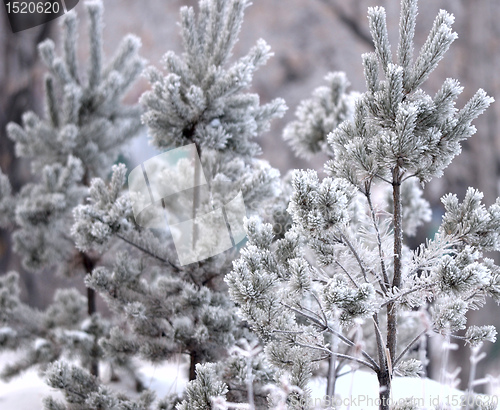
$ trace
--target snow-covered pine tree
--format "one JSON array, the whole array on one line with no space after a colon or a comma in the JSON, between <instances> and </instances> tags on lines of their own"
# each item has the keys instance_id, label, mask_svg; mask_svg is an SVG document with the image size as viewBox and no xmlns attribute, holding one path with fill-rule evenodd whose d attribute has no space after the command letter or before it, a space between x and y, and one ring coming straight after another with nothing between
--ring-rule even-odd
<instances>
[{"instance_id":1,"label":"snow-covered pine tree","mask_svg":"<svg viewBox=\"0 0 500 410\"><path fill-rule=\"evenodd\" d=\"M261 150L254 138L268 129L271 120L282 115L286 108L280 98L260 106L258 95L248 92L254 71L266 62L271 55L268 46L262 39L244 56L231 63L231 52L240 30L248 0L201 0L197 16L192 8L181 8L181 31L185 52L180 56L171 52L166 54L163 60L167 75L152 66L146 72L152 88L140 98L145 110L142 119L149 129L152 144L161 151L176 148L188 153L168 169L158 162L152 171L148 170L149 189L165 185L174 193L186 186L196 187L178 195L173 194L162 199L171 231L142 227L148 223L134 216L134 193L120 192L127 176L124 165L114 166L110 184L99 178L92 180L88 204L78 206L74 211L75 221L72 232L82 252L101 251L112 246L126 251L117 254L113 268L97 267L86 279L86 284L103 296L113 311L124 316L129 326L127 330L116 327L100 344L107 354L119 361L133 355L156 362L165 361L179 354L189 355L189 379L195 379L197 364L209 361L227 360L217 371L230 387L245 383L241 357L228 358L228 350L241 337L253 338L239 321L223 280L237 254L236 248L212 257L185 264L180 260L179 249L174 247L173 237L178 233L171 223L181 213L193 216L204 215L224 207L240 193L247 215L255 214L267 200L275 197L279 189L279 173L257 157ZM109 390L97 384L82 382L88 375L80 369L57 362L47 373L50 386L63 390L68 405L48 399L45 407L52 409L72 408L75 403L90 406L102 391L103 408L111 408ZM259 374L255 379L269 380L268 372L260 370L258 359L252 365ZM212 232L204 232L194 239L199 243L210 242ZM173 402L169 399L158 406L169 409ZM196 188L203 177L207 187ZM231 231L235 242L238 232ZM201 162L201 168L196 166L197 157ZM119 395L113 395L114 400L121 400ZM78 396L71 394L77 388Z\"/></svg>"},{"instance_id":2,"label":"snow-covered pine tree","mask_svg":"<svg viewBox=\"0 0 500 410\"><path fill-rule=\"evenodd\" d=\"M344 121L352 119L354 112L354 104L359 95L355 92L346 93L350 84L344 72L331 72L325 78L327 85L319 87L314 91L311 99L303 100L296 109L297 120L293 121L287 125L284 131L284 139L289 142L295 153L299 156L308 158L317 153L322 152L328 155L334 155L326 137Z\"/></svg>"},{"instance_id":3,"label":"snow-covered pine tree","mask_svg":"<svg viewBox=\"0 0 500 410\"><path fill-rule=\"evenodd\" d=\"M78 23L76 14L70 11L62 20L63 56L56 56L54 43L49 39L39 45L40 56L50 71L45 77L45 114L41 117L32 112L24 113L22 126L11 122L7 128L9 138L14 140L17 155L30 160L35 181L24 186L18 194L12 194L8 179L0 173L0 202L2 226L13 229L14 249L22 256L24 267L39 272L42 268L53 269L68 276L89 274L98 263L101 254L77 251L70 233L73 222L72 209L86 199L92 178L106 175L128 141L140 132L141 107L121 104L121 99L143 69L144 62L138 55L140 40L133 35L126 36L109 62L104 61L102 39L102 1L89 1L85 5L89 18L90 59L85 73L77 62ZM24 348L26 354L17 362L3 369L3 377L9 378L34 365L44 365L61 357L79 357L94 375L98 373L98 360L103 353L96 340L108 332L109 325L96 312L94 290L88 287L87 298L74 289L57 290L52 304L43 312L39 312L20 302L16 273L2 279L0 286L0 304L2 312L2 335L0 342L2 348Z\"/></svg>"},{"instance_id":4,"label":"snow-covered pine tree","mask_svg":"<svg viewBox=\"0 0 500 410\"><path fill-rule=\"evenodd\" d=\"M438 177L460 151L460 143L476 131L470 123L494 101L480 89L460 111L454 107L462 88L456 80L447 79L432 98L420 88L456 37L451 28L454 17L442 9L436 18L427 40L414 61L413 40L418 0L402 0L398 50L394 60L387 32L385 10L380 7L369 8L368 16L376 52L363 54L367 91L357 99L352 120L345 121L328 136L332 158L326 165L327 178L320 180L315 171L296 171L292 180L293 191L288 210L293 219L293 227L279 240L274 239L272 224L262 224L255 218L245 222L249 240L226 280L242 315L264 343L268 359L278 369L289 374L291 383L298 387L287 399L291 408L308 408L308 383L312 370L322 362L328 363L326 392L331 398L340 363L347 362L354 366L364 366L377 374L380 387L380 409L389 409L392 378L396 375L417 376L422 364L408 353L424 335L434 332L449 335L470 343L495 340L496 332L492 326L466 328L466 311L481 307L487 295L500 302L500 268L490 259L483 257L483 252L500 250L500 198L488 209L481 202L482 194L470 187L462 203L455 195L447 195L442 200L446 211L437 235L414 251L405 246L403 232L413 233L430 212L419 185ZM321 138L314 131L322 121L300 109L299 121L288 128L287 138L302 151L313 152L321 148ZM392 190L392 200L385 204L375 204L374 190L381 186ZM373 350L368 340L359 340L361 325L372 327ZM396 335L409 333L402 338Z\"/></svg>"}]
</instances>

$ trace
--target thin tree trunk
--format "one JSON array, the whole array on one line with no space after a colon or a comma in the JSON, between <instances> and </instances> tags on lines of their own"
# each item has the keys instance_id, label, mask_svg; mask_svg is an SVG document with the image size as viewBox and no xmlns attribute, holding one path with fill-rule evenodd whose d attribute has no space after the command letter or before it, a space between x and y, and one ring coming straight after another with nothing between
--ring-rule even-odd
<instances>
[{"instance_id":1,"label":"thin tree trunk","mask_svg":"<svg viewBox=\"0 0 500 410\"><path fill-rule=\"evenodd\" d=\"M99 378L99 368L98 351L99 347L98 344L97 337L94 337L94 343L93 348L91 353L90 364L90 368L89 370L92 375ZM90 288L87 288L87 312L89 317L96 313L96 294L94 290ZM83 263L87 274L91 274L95 266L95 262L87 253L82 253Z\"/></svg>"},{"instance_id":2,"label":"thin tree trunk","mask_svg":"<svg viewBox=\"0 0 500 410\"><path fill-rule=\"evenodd\" d=\"M94 342L93 351L91 355L90 369L90 373L95 376L99 378L99 361L97 357L97 352L98 348L97 337L94 337ZM89 317L93 315L96 311L95 295L95 291L91 288L87 288L87 292L88 312Z\"/></svg>"},{"instance_id":3,"label":"thin tree trunk","mask_svg":"<svg viewBox=\"0 0 500 410\"><path fill-rule=\"evenodd\" d=\"M331 353L328 368L327 386L326 397L330 399L332 399L334 395L335 390L336 378L336 355Z\"/></svg>"},{"instance_id":4,"label":"thin tree trunk","mask_svg":"<svg viewBox=\"0 0 500 410\"><path fill-rule=\"evenodd\" d=\"M196 241L197 243L199 233L195 218L196 218L199 206L200 206L200 191L201 167L200 163L201 159L201 150L199 150L197 145L195 145L199 158L199 160L195 159L194 164L194 183L193 196L192 219L192 250L194 251L196 248Z\"/></svg>"},{"instance_id":5,"label":"thin tree trunk","mask_svg":"<svg viewBox=\"0 0 500 410\"><path fill-rule=\"evenodd\" d=\"M328 367L327 384L326 397L331 400L334 396L336 380L337 372L336 360L337 358L336 354L332 353L330 356ZM331 348L332 352L337 351L336 338L334 334L330 334L331 344Z\"/></svg>"},{"instance_id":6,"label":"thin tree trunk","mask_svg":"<svg viewBox=\"0 0 500 410\"><path fill-rule=\"evenodd\" d=\"M402 221L401 185L401 179L399 167L397 166L393 171L393 196L394 212L393 216L394 234L394 272L392 286L394 288L400 288L401 282L401 275L402 271L401 260L403 238ZM387 305L387 349L388 349L391 361L393 362L396 357L397 331L397 308L394 302Z\"/></svg>"},{"instance_id":7,"label":"thin tree trunk","mask_svg":"<svg viewBox=\"0 0 500 410\"><path fill-rule=\"evenodd\" d=\"M200 363L199 362L199 359L197 353L198 352L192 351L190 354L190 362L189 377L189 381L194 380L196 377L196 364Z\"/></svg>"},{"instance_id":8,"label":"thin tree trunk","mask_svg":"<svg viewBox=\"0 0 500 410\"><path fill-rule=\"evenodd\" d=\"M95 292L93 289L89 288L87 288L87 299L88 315L90 316L96 312L96 308L95 297L96 297Z\"/></svg>"},{"instance_id":9,"label":"thin tree trunk","mask_svg":"<svg viewBox=\"0 0 500 410\"><path fill-rule=\"evenodd\" d=\"M395 302L387 304L387 339L386 348L387 360L384 366L378 375L379 385L380 410L388 410L391 391L392 365L396 357L397 337L397 306ZM400 288L401 282L402 267L401 260L403 239L402 218L401 187L402 176L398 165L393 171L393 201L394 211L393 215L394 235L394 272L392 284L392 288Z\"/></svg>"},{"instance_id":10,"label":"thin tree trunk","mask_svg":"<svg viewBox=\"0 0 500 410\"><path fill-rule=\"evenodd\" d=\"M390 410L390 404L391 382L391 375L388 368L382 370L378 373L379 389L379 399L380 401L379 410Z\"/></svg>"}]
</instances>

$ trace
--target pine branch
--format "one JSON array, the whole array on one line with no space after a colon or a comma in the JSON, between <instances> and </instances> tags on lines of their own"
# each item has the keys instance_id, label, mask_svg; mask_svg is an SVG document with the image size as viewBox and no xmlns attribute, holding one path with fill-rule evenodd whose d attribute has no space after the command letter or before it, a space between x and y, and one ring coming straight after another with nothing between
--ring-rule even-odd
<instances>
[{"instance_id":1,"label":"pine branch","mask_svg":"<svg viewBox=\"0 0 500 410\"><path fill-rule=\"evenodd\" d=\"M382 243L379 229L374 209L371 198L370 192L367 185L365 192L365 197L367 198L367 202L369 206L371 217L374 228L376 232L377 242L382 273L383 277L383 281L380 281L380 285L382 289L385 294L387 293L387 286L390 286L389 278L387 272L385 265L383 252L382 247Z\"/></svg>"},{"instance_id":2,"label":"pine branch","mask_svg":"<svg viewBox=\"0 0 500 410\"><path fill-rule=\"evenodd\" d=\"M303 347L322 351L327 353L330 355L336 355L336 356L347 360L356 362L365 366L369 368L375 372L376 373L378 372L378 368L371 363L368 362L358 358L340 353L335 353L330 350L320 346L309 345L307 344L303 344L299 342L296 342L297 345Z\"/></svg>"},{"instance_id":3,"label":"pine branch","mask_svg":"<svg viewBox=\"0 0 500 410\"><path fill-rule=\"evenodd\" d=\"M395 368L409 350L421 337L427 333L427 330L423 329L425 330L422 331L416 336L412 340L401 352L394 362L393 368L394 366Z\"/></svg>"},{"instance_id":4,"label":"pine branch","mask_svg":"<svg viewBox=\"0 0 500 410\"><path fill-rule=\"evenodd\" d=\"M355 258L360 268L363 275L363 277L366 283L368 283L366 271L365 267L359 255L353 246L344 234L341 234L341 239L345 245L347 245L351 252Z\"/></svg>"},{"instance_id":5,"label":"pine branch","mask_svg":"<svg viewBox=\"0 0 500 410\"><path fill-rule=\"evenodd\" d=\"M281 303L286 307L295 312L317 324L321 329L329 331L337 336L342 341L346 344L351 347L355 346L354 342L353 342L327 324L323 323L314 317L291 306L285 303ZM368 353L363 350L361 350L362 355L376 368L378 367L376 362Z\"/></svg>"},{"instance_id":6,"label":"pine branch","mask_svg":"<svg viewBox=\"0 0 500 410\"><path fill-rule=\"evenodd\" d=\"M377 344L377 350L379 361L379 370L385 368L386 364L386 357L385 353L386 351L384 348L383 336L380 330L378 316L377 314L374 314L372 318L374 326L375 333Z\"/></svg>"},{"instance_id":7,"label":"pine branch","mask_svg":"<svg viewBox=\"0 0 500 410\"><path fill-rule=\"evenodd\" d=\"M353 284L355 287L359 289L359 285L352 276L341 263L337 260L336 259L336 263L342 270Z\"/></svg>"},{"instance_id":8,"label":"pine branch","mask_svg":"<svg viewBox=\"0 0 500 410\"><path fill-rule=\"evenodd\" d=\"M408 289L406 291L399 293L395 296L383 302L382 302L380 306L383 307L388 306L388 305L398 301L401 298L410 294L436 286L436 284L431 282L425 284Z\"/></svg>"},{"instance_id":9,"label":"pine branch","mask_svg":"<svg viewBox=\"0 0 500 410\"><path fill-rule=\"evenodd\" d=\"M116 236L123 241L148 255L162 262L171 266L177 272L181 272L182 270L170 261L152 252L137 244L121 235L117 233Z\"/></svg>"}]
</instances>

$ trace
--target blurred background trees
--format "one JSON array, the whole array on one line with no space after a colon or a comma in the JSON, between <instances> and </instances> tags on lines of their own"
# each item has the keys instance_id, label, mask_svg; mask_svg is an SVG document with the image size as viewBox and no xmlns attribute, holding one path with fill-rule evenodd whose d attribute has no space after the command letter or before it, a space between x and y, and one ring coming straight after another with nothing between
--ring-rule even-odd
<instances>
[{"instance_id":1,"label":"blurred background trees","mask_svg":"<svg viewBox=\"0 0 500 410\"><path fill-rule=\"evenodd\" d=\"M319 155L311 160L297 159L282 137L283 126L292 120L298 103L324 82L323 78L329 71L344 70L352 84L351 90L361 91L365 90L360 54L374 50L367 32L367 7L377 5L386 7L389 27L398 26L399 2L386 0L254 0L254 4L247 11L239 42L236 46L235 57L242 56L261 36L269 43L275 55L254 79L254 89L265 103L277 97L283 97L290 108L284 118L274 122L270 132L260 140L266 159L283 173L294 168L314 168L321 173L325 157ZM416 33L416 44L423 43L436 13L443 7L457 17L453 28L460 36L424 88L432 95L447 76L457 78L467 88L457 103L460 107L471 97L469 93L481 87L496 99L500 99L500 5L497 0L421 0ZM11 141L6 138L5 125L10 121L19 122L21 113L30 109L41 112L43 74L36 50L36 43L52 35L59 20L12 35L3 8L0 12L0 167L9 176L15 192L29 176L28 165L14 157ZM499 194L500 158L500 104L496 103L474 123L479 131L464 147L464 151L446 171L443 177L429 184L427 198L434 208L434 220L421 231L414 243L420 243L439 223L442 213L439 197L447 191L456 192L462 199L468 186L474 186L485 193L485 205L490 206ZM181 43L177 24L179 6L185 5L197 7L197 0L183 0L138 2L133 0L106 0L104 40L106 53L111 53L125 34L131 31L143 39L142 55L157 67L166 50L181 51ZM52 285L55 278L41 282L33 274L23 274L25 298L34 306L43 308L52 298ZM20 270L19 262L12 253L8 235L2 231L0 235L0 271ZM134 165L153 155L144 135L134 143L130 165ZM483 319L500 327L498 308L492 304L479 314L492 316ZM468 358L468 352L457 351L456 361L462 368L461 380L467 380ZM143 79L127 96L134 103L149 86ZM492 358L500 358L500 345L498 341L492 348ZM85 57L89 50L82 46L79 51ZM493 359L487 365L495 367ZM84 7L81 1L76 10ZM489 369L478 369L483 374Z\"/></svg>"}]
</instances>

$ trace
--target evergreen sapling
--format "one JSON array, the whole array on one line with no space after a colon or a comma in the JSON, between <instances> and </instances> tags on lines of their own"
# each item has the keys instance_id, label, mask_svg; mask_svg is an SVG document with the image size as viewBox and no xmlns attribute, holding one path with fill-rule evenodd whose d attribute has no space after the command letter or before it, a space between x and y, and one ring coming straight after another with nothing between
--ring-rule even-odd
<instances>
[{"instance_id":1,"label":"evergreen sapling","mask_svg":"<svg viewBox=\"0 0 500 410\"><path fill-rule=\"evenodd\" d=\"M86 285L100 294L116 314L125 318L128 328L116 327L99 342L106 354L118 361L133 356L154 362L163 362L183 353L189 358L189 378L195 380L197 370L200 381L205 371L223 378L233 397L246 386L244 366L239 355L227 356L235 344L254 339L237 316L223 280L238 252L237 247L209 258L183 265L172 240L177 231L171 226L171 219L183 212L193 216L205 215L226 205L240 193L248 215L254 214L279 193L279 172L255 157L262 151L254 138L268 129L271 119L284 115L285 106L280 98L260 106L258 95L247 92L255 70L264 64L271 55L268 44L261 40L244 56L230 63L231 52L241 27L244 11L249 4L247 0L201 0L197 16L192 8L181 8L181 31L185 52L180 56L170 52L162 59L167 75L152 66L145 71L152 87L140 98L145 111L142 120L148 128L152 144L160 150L194 146L195 155L181 158L169 169L155 168L154 174L148 173L149 187L154 190L150 176L162 186L195 186L187 192L162 198L170 229L150 229L139 222L134 214L134 195L122 191L127 171L123 165L114 166L110 183L98 178L91 181L89 203L75 207L72 233L81 252L102 252L107 249L120 250L112 267L97 267L86 278ZM47 371L50 386L64 390L66 405L47 398L46 409L70 408L75 403L88 406L101 391L107 393L100 398L111 403L138 403L112 392L99 384L85 383L88 388L82 388L81 378L89 378L83 371L73 366L58 362ZM251 363L257 374L254 380L270 380L269 374L258 359ZM170 397L151 405L170 409L178 399ZM210 239L208 233L195 237L195 246ZM81 389L78 398L71 394L73 387ZM208 188L197 186L202 179L206 179ZM220 362L216 366L202 364L208 361ZM191 158L200 158L200 169Z\"/></svg>"},{"instance_id":2,"label":"evergreen sapling","mask_svg":"<svg viewBox=\"0 0 500 410\"><path fill-rule=\"evenodd\" d=\"M15 220L19 228L15 243L28 265L37 268L55 260L52 245L64 250L63 256L79 255L89 293L100 292L117 317L124 318L128 326L107 327L93 314L93 331L81 326L66 331L67 325L85 322L83 299L72 291L61 291L48 311L35 314L19 301L15 274L5 276L0 283L1 321L11 323L0 330L0 344L11 348L23 337L33 345L28 363L53 362L46 373L49 385L63 391L65 403L47 397L45 409L149 409L310 408L309 380L321 364L326 368L326 395L333 398L336 380L349 365L352 370L363 366L378 376L380 409L389 409L393 376L420 376L424 358L411 351L431 332L462 340L474 347L497 338L493 326L466 326L466 311L481 307L488 296L500 302L500 268L482 254L500 250L500 199L487 209L482 203L482 194L470 187L462 203L452 194L442 197L445 213L436 236L412 251L404 242L432 213L422 194L423 185L441 174L460 150L460 144L476 131L470 123L494 101L480 89L460 111L454 107L462 88L456 80L447 79L432 98L420 88L457 36L452 30L453 16L441 10L424 45L414 61L413 41L418 0L402 0L398 50L394 59L389 42L384 8L369 8L369 24L376 51L362 55L367 91L362 94L348 93L346 75L334 72L327 77L328 84L299 106L296 120L285 129L285 137L300 156L324 151L330 158L323 181L313 170L297 171L280 185L277 172L255 157L261 152L254 138L267 129L271 120L285 112L281 99L260 106L258 96L246 92L254 72L271 54L262 40L245 56L229 64L248 0L200 0L198 16L191 7L181 9L181 30L185 54L167 53L163 61L167 74L150 67L146 72L152 88L140 98L145 111L141 120L147 125L154 146L163 151L192 145L201 165L182 157L172 169L154 169L158 183L195 187L186 194L161 199L169 217L185 210L193 219L224 207L241 192L249 218L244 222L248 241L236 261L237 249L189 264L182 263L174 245L177 229L149 229L134 214L134 195L123 192L127 171L124 165L113 165L111 180L104 180L120 145L137 131L139 109L118 105L123 85L128 85L139 71L142 62L136 55L138 42L129 38L108 69L103 69L98 30L100 3L90 2L92 54L87 86L81 87L76 72L73 15L66 21L65 59L55 59L51 44L40 48L55 80L47 80L47 120L26 114L23 126L8 127L20 155L32 157L34 169L42 174L42 181L13 196L7 179L0 174L1 223ZM109 389L82 367L59 360L61 339L71 341L68 350L83 349L95 374L94 348L117 364L125 364L135 355L157 363L180 353L189 356L189 382L183 399L168 397L158 402L150 391L133 400ZM54 81L64 84L63 116L55 110ZM98 266L100 256L109 249L114 258L113 266ZM211 246L210 241L193 228L193 245ZM66 232L73 207L72 239L51 233ZM376 190L389 192L389 198L377 202ZM400 408L414 408L411 400ZM261 355L256 336L264 346ZM55 227L47 230L47 218ZM199 188L203 177L208 187ZM270 215L257 215L264 208Z\"/></svg>"},{"instance_id":3,"label":"evergreen sapling","mask_svg":"<svg viewBox=\"0 0 500 410\"><path fill-rule=\"evenodd\" d=\"M290 382L298 388L287 399L293 408L308 408L310 376L320 362L328 362L326 395L333 397L335 380L344 362L364 367L376 373L380 387L380 409L389 409L393 375L418 376L423 363L407 353L426 335L433 332L453 336L471 343L495 340L496 332L491 326L466 328L466 311L481 307L488 295L499 301L499 268L482 253L500 250L498 239L500 200L487 209L481 202L482 194L470 187L462 203L454 194L442 198L446 212L437 235L414 251L405 246L403 232L414 234L417 227L430 217L430 210L422 195L421 185L440 175L460 150L460 143L476 132L471 122L489 106L493 99L480 89L460 111L454 107L462 88L456 80L447 79L433 98L420 88L456 37L451 28L453 16L442 10L436 18L428 37L414 62L413 40L417 8L417 0L402 0L398 51L394 60L387 33L385 10L380 7L370 8L368 15L375 51L362 55L367 91L356 100L352 119L347 119L328 135L330 159L325 166L328 177L321 181L315 171L295 171L292 182L293 191L288 208L294 223L284 237L274 238L272 225L251 217L245 224L249 241L227 278L231 297L237 304L243 317L262 340L269 361L276 368L289 374ZM320 121L299 109L297 122L288 127L286 137L302 152L318 151L320 138L312 132ZM378 186L390 188L393 198L385 203L374 203L374 191ZM365 343L353 337L361 325L372 328ZM412 333L403 338L396 337L404 327Z\"/></svg>"},{"instance_id":4,"label":"evergreen sapling","mask_svg":"<svg viewBox=\"0 0 500 410\"><path fill-rule=\"evenodd\" d=\"M73 218L72 209L85 201L92 178L105 175L128 141L139 134L141 109L137 106L128 106L121 103L122 98L141 72L144 62L138 55L140 40L130 35L123 39L114 57L105 65L102 48L102 2L92 1L85 4L89 19L90 58L87 72L83 73L77 62L78 27L76 14L70 11L62 20L63 56L56 56L54 42L46 40L38 46L41 57L49 71L45 79L45 114L41 117L32 112L24 113L21 125L10 123L7 128L8 136L14 141L17 155L31 160L32 174L37 177L35 181L24 186L18 194L13 194L6 176L0 173L0 206L2 210L2 226L13 229L14 248L22 258L24 266L30 270L55 269L66 276L83 275L90 272L99 262L101 254L78 251L70 234ZM98 362L103 353L96 340L108 332L110 324L96 313L94 290L88 288L87 299L74 289L57 290L52 304L42 313L20 302L17 274L11 273L0 282L2 317L2 348L24 347L26 353L19 361L3 369L3 378L9 378L34 365L43 365L62 357L79 357L94 375L98 375Z\"/></svg>"}]
</instances>

